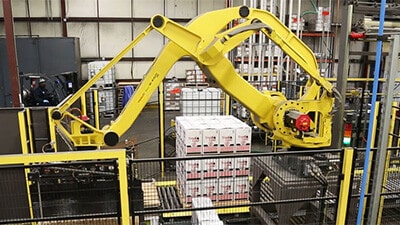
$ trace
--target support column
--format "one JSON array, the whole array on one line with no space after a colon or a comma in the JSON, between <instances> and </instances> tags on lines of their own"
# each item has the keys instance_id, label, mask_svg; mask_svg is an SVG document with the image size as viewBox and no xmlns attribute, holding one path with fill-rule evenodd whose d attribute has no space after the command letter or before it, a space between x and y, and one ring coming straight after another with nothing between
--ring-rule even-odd
<instances>
[{"instance_id":1,"label":"support column","mask_svg":"<svg viewBox=\"0 0 400 225\"><path fill-rule=\"evenodd\" d=\"M394 35L391 41L391 47L389 51L389 57L388 57L385 75L386 80L384 92L382 93L386 93L383 100L384 107L383 108L383 113L381 119L381 124L379 137L378 144L378 150L376 156L376 161L374 170L376 175L375 179L372 179L372 188L371 192L372 194L370 204L369 213L368 224L381 224L377 223L379 207L384 207L380 205L381 201L381 197L383 186L383 178L387 168L385 168L387 156L386 157L387 151L391 118L393 97L393 93L395 88L395 80L398 76L398 64L400 48L400 35Z\"/></svg>"},{"instance_id":2,"label":"support column","mask_svg":"<svg viewBox=\"0 0 400 225\"><path fill-rule=\"evenodd\" d=\"M61 0L61 15L62 31L63 37L67 37L68 35L67 30L67 26L66 9L66 4L65 0Z\"/></svg>"},{"instance_id":3,"label":"support column","mask_svg":"<svg viewBox=\"0 0 400 225\"><path fill-rule=\"evenodd\" d=\"M12 9L11 0L3 0L3 6L4 22L6 38L6 44L8 59L9 74L11 89L11 95L12 99L11 106L16 107L20 107L21 102L20 100L20 96L19 75L17 62L16 47L15 42L13 22Z\"/></svg>"},{"instance_id":4,"label":"support column","mask_svg":"<svg viewBox=\"0 0 400 225\"><path fill-rule=\"evenodd\" d=\"M342 179L340 183L340 190L338 198L337 212L336 223L338 225L344 224L346 223L346 219L348 207L349 197L351 193L352 185L351 179L352 179L353 166L353 162L354 149L349 147L348 147L344 149L343 161L342 170Z\"/></svg>"},{"instance_id":5,"label":"support column","mask_svg":"<svg viewBox=\"0 0 400 225\"><path fill-rule=\"evenodd\" d=\"M345 100L347 88L347 82L349 63L349 34L351 29L352 19L353 5L344 4L342 12L342 19L343 17L340 39L339 39L341 43L339 47L339 55L340 55L338 63L337 84L336 86L338 91L342 94L342 98L340 103L336 101L335 105L337 105L337 111L333 119L333 125L332 130L335 135L333 134L331 148L341 148L343 142L344 110Z\"/></svg>"},{"instance_id":6,"label":"support column","mask_svg":"<svg viewBox=\"0 0 400 225\"><path fill-rule=\"evenodd\" d=\"M164 84L162 81L158 88L159 112L159 157L163 159L165 158L165 132L164 125L165 127L164 107ZM161 161L161 176L164 177L165 168L165 164L164 161Z\"/></svg>"}]
</instances>

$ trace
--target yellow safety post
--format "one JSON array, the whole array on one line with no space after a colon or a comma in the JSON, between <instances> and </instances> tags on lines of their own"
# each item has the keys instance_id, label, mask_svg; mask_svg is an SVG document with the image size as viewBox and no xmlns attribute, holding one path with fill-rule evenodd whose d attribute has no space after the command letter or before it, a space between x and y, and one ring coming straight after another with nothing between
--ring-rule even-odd
<instances>
[{"instance_id":1,"label":"yellow safety post","mask_svg":"<svg viewBox=\"0 0 400 225\"><path fill-rule=\"evenodd\" d=\"M345 224L345 221L347 213L347 206L348 204L350 187L352 170L352 162L354 153L354 149L350 147L348 147L344 149L344 153L342 169L343 178L340 184L340 188L338 204L337 213L336 223L337 225L341 225Z\"/></svg>"},{"instance_id":2,"label":"yellow safety post","mask_svg":"<svg viewBox=\"0 0 400 225\"><path fill-rule=\"evenodd\" d=\"M160 153L160 157L163 159L165 157L164 152L165 151L164 140L165 135L164 130L164 92L163 83L161 83L158 88L159 94L159 139ZM164 177L164 161L161 161L161 177Z\"/></svg>"},{"instance_id":3,"label":"yellow safety post","mask_svg":"<svg viewBox=\"0 0 400 225\"><path fill-rule=\"evenodd\" d=\"M32 129L30 129L32 126L32 121L31 117L30 108L25 108L26 114L25 113L26 117L26 124L27 122L26 126L29 127L28 132L29 143L30 149L31 152L28 153L33 153L34 146L33 137Z\"/></svg>"},{"instance_id":4,"label":"yellow safety post","mask_svg":"<svg viewBox=\"0 0 400 225\"><path fill-rule=\"evenodd\" d=\"M99 90L95 89L93 91L93 97L94 107L93 105L94 113L95 126L98 130L100 127L100 119L99 112L98 95L98 91Z\"/></svg>"},{"instance_id":5,"label":"yellow safety post","mask_svg":"<svg viewBox=\"0 0 400 225\"><path fill-rule=\"evenodd\" d=\"M128 178L126 160L126 154L124 150L118 152L118 159L119 163L118 167L119 174L118 172L119 177L120 195L121 209L122 225L129 225L130 223L129 199L128 188ZM133 222L136 218L132 218Z\"/></svg>"},{"instance_id":6,"label":"yellow safety post","mask_svg":"<svg viewBox=\"0 0 400 225\"><path fill-rule=\"evenodd\" d=\"M389 149L386 154L385 166L383 178L382 187L385 187L387 183L388 175L390 172L389 168L390 164L390 160L392 153L391 149L390 151ZM383 209L385 197L383 196L380 197L378 216L377 217L377 225L381 224ZM391 133L393 133L394 125L396 118L396 108L392 107L392 110L391 115L392 115L390 123L390 129ZM388 147L391 147L392 139L393 141L393 136L391 135L389 135L388 143ZM382 188L382 193L385 193L386 189L384 188ZM396 103L392 103L392 106L396 106Z\"/></svg>"},{"instance_id":7,"label":"yellow safety post","mask_svg":"<svg viewBox=\"0 0 400 225\"><path fill-rule=\"evenodd\" d=\"M26 127L27 129L27 125L25 122L25 111L19 111L18 114L18 120L20 135L21 146L22 150L22 154L28 154L28 141L27 132Z\"/></svg>"},{"instance_id":8,"label":"yellow safety post","mask_svg":"<svg viewBox=\"0 0 400 225\"><path fill-rule=\"evenodd\" d=\"M26 131L27 126L25 118L26 112L27 111L21 111L19 112L18 113L18 120L20 133L20 137L22 152L22 154L28 154L28 144L27 129ZM34 217L33 211L33 207L29 185L30 187L30 182L27 178L30 171L30 169L24 169L25 175L26 187L28 199L30 217L31 217L32 220ZM26 163L24 163L24 165L29 165ZM28 133L29 131L31 129L28 129ZM35 224L37 223L33 223L31 224ZM31 142L33 141L28 141Z\"/></svg>"},{"instance_id":9,"label":"yellow safety post","mask_svg":"<svg viewBox=\"0 0 400 225\"><path fill-rule=\"evenodd\" d=\"M225 100L225 105L224 103L225 111L225 115L230 115L230 105L231 105L230 103L231 99L229 95L224 92Z\"/></svg>"},{"instance_id":10,"label":"yellow safety post","mask_svg":"<svg viewBox=\"0 0 400 225\"><path fill-rule=\"evenodd\" d=\"M57 152L57 142L55 141L56 139L56 126L55 128L54 123L49 123L49 128L50 140L54 141L55 142L51 143L53 147L55 152ZM49 107L47 110L48 121L51 121L51 111L55 108L53 107Z\"/></svg>"},{"instance_id":11,"label":"yellow safety post","mask_svg":"<svg viewBox=\"0 0 400 225\"><path fill-rule=\"evenodd\" d=\"M81 104L81 109L82 115L87 115L86 104L86 97L85 92L83 92L80 98Z\"/></svg>"}]
</instances>

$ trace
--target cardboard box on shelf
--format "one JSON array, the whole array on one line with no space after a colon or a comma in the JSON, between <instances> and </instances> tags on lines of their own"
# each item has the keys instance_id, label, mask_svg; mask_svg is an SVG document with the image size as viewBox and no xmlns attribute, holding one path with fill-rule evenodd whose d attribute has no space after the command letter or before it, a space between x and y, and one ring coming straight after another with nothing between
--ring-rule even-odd
<instances>
[{"instance_id":1,"label":"cardboard box on shelf","mask_svg":"<svg viewBox=\"0 0 400 225\"><path fill-rule=\"evenodd\" d=\"M218 198L217 196L218 201L222 201L233 200L234 194L233 196L234 190L234 179L232 178L219 178L218 181Z\"/></svg>"},{"instance_id":2,"label":"cardboard box on shelf","mask_svg":"<svg viewBox=\"0 0 400 225\"><path fill-rule=\"evenodd\" d=\"M181 138L181 143L177 141L177 145L179 144L183 144L184 146L184 153L187 154L201 154L202 152L202 130L198 128L193 128L191 121L183 120L179 122L179 130L177 134L177 139Z\"/></svg>"},{"instance_id":3,"label":"cardboard box on shelf","mask_svg":"<svg viewBox=\"0 0 400 225\"><path fill-rule=\"evenodd\" d=\"M237 157L239 158L235 158L234 161L235 175L236 177L243 176L247 176L249 175L251 159L250 157Z\"/></svg>"},{"instance_id":4,"label":"cardboard box on shelf","mask_svg":"<svg viewBox=\"0 0 400 225\"><path fill-rule=\"evenodd\" d=\"M220 131L219 142L220 150L219 148L220 153L225 153L234 152L235 148L235 128L223 127L223 125L222 125L219 130Z\"/></svg>"},{"instance_id":5,"label":"cardboard box on shelf","mask_svg":"<svg viewBox=\"0 0 400 225\"><path fill-rule=\"evenodd\" d=\"M234 152L250 152L251 150L251 139L252 131L250 126L249 126L245 123L237 118L233 116L225 116L220 118L220 123L223 128L223 129L227 130L228 129L233 129L234 131L234 138L233 136L232 140L234 143Z\"/></svg>"},{"instance_id":6,"label":"cardboard box on shelf","mask_svg":"<svg viewBox=\"0 0 400 225\"><path fill-rule=\"evenodd\" d=\"M201 180L189 180L180 185L181 191L181 193L184 198L184 202L187 204L193 203L192 202L192 198L199 197L203 196L203 191L202 184Z\"/></svg>"},{"instance_id":7,"label":"cardboard box on shelf","mask_svg":"<svg viewBox=\"0 0 400 225\"><path fill-rule=\"evenodd\" d=\"M234 158L219 158L218 161L218 177L233 177L234 173Z\"/></svg>"},{"instance_id":8,"label":"cardboard box on shelf","mask_svg":"<svg viewBox=\"0 0 400 225\"><path fill-rule=\"evenodd\" d=\"M184 180L201 179L202 177L202 164L201 160L197 159L198 160L191 160L179 161L181 162L179 170L177 168L177 172L180 172L182 177Z\"/></svg>"},{"instance_id":9,"label":"cardboard box on shelf","mask_svg":"<svg viewBox=\"0 0 400 225\"><path fill-rule=\"evenodd\" d=\"M203 178L216 178L218 177L219 159L209 158L211 159L206 159L202 160L203 176Z\"/></svg>"},{"instance_id":10,"label":"cardboard box on shelf","mask_svg":"<svg viewBox=\"0 0 400 225\"><path fill-rule=\"evenodd\" d=\"M219 144L219 133L218 129L210 127L203 126L203 134L202 138L203 142L203 152L204 154L213 153L218 153L219 149L218 142Z\"/></svg>"},{"instance_id":11,"label":"cardboard box on shelf","mask_svg":"<svg viewBox=\"0 0 400 225\"><path fill-rule=\"evenodd\" d=\"M218 179L216 178L214 179L206 179L202 180L202 184L203 188L204 196L209 198L213 201L215 201L217 200L218 190Z\"/></svg>"},{"instance_id":12,"label":"cardboard box on shelf","mask_svg":"<svg viewBox=\"0 0 400 225\"><path fill-rule=\"evenodd\" d=\"M251 150L251 138L252 132L250 127L246 125L247 126L240 126L236 127L235 132L235 152L250 152Z\"/></svg>"},{"instance_id":13,"label":"cardboard box on shelf","mask_svg":"<svg viewBox=\"0 0 400 225\"><path fill-rule=\"evenodd\" d=\"M185 144L184 143L180 136L177 136L176 139L176 151L177 157L184 157L190 155L198 155L202 154L203 150L202 146L194 147L188 146Z\"/></svg>"},{"instance_id":14,"label":"cardboard box on shelf","mask_svg":"<svg viewBox=\"0 0 400 225\"><path fill-rule=\"evenodd\" d=\"M248 176L246 177L238 177L234 179L234 200L238 200L247 199L249 198L249 178Z\"/></svg>"}]
</instances>

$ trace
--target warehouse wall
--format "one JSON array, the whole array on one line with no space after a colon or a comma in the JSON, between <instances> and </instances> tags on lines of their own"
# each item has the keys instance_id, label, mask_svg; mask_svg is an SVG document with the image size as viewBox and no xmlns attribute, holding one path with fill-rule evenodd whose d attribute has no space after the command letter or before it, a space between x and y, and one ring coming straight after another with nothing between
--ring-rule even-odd
<instances>
[{"instance_id":1,"label":"warehouse wall","mask_svg":"<svg viewBox=\"0 0 400 225\"><path fill-rule=\"evenodd\" d=\"M163 14L170 18L175 18L188 20L203 12L224 8L226 3L224 0L117 0L66 0L66 17L82 17L87 18L104 17L108 18L112 17L125 18L149 18L156 14ZM93 59L112 58L121 50L149 24L146 22L68 22L67 27L68 37L80 37L81 57L84 59L82 65L83 78L87 79L87 61ZM61 1L47 0L12 0L13 17L45 17L50 20L47 22L15 22L15 35L28 35L44 37L62 37L62 25L61 21L51 21L52 19L61 17ZM133 51L128 53L125 57L156 57L166 41L159 33L153 32L140 43ZM117 79L141 79L150 65L151 61L130 62L125 61L119 63L116 67ZM177 76L183 78L185 69L193 68L194 62L184 62L178 62L172 69L167 77ZM4 35L4 26L2 22L0 25L0 35ZM1 9L0 17L4 17ZM2 10L2 3L0 0L0 7Z\"/></svg>"},{"instance_id":2,"label":"warehouse wall","mask_svg":"<svg viewBox=\"0 0 400 225\"><path fill-rule=\"evenodd\" d=\"M202 13L217 9L225 8L227 4L237 6L251 1L235 0L228 1L223 0L113 0L66 0L66 18L96 18L149 18L156 14L163 14L170 18L188 20ZM72 37L79 37L81 50L83 79L87 79L87 62L104 58L112 58L121 50L148 25L148 22L99 22L94 21L76 22L71 22L67 21L67 36ZM62 24L60 20L62 8L60 0L13 0L12 4L14 17L47 18L48 21L40 22L15 22L15 35L47 37L63 37ZM154 32L149 35L130 52L125 57L145 58L157 56L166 41L160 34ZM151 61L141 60L133 62L128 61L120 62L116 67L116 79L141 79L151 64ZM193 68L194 62L183 61L177 63L171 70L167 77L175 76L179 78L185 78L185 70ZM312 8L310 1L301 1L302 11ZM4 24L0 23L0 35L4 35ZM328 0L320 1L320 5L329 4ZM296 9L298 1L292 1ZM4 17L1 9L0 17ZM0 1L0 8L2 8L2 1Z\"/></svg>"},{"instance_id":3,"label":"warehouse wall","mask_svg":"<svg viewBox=\"0 0 400 225\"><path fill-rule=\"evenodd\" d=\"M127 19L132 18L148 18L158 13L163 14L170 18L188 20L201 13L226 7L227 1L232 7L251 2L244 0L166 0L122 0L66 0L66 18L97 18L95 17L106 18L114 17ZM87 63L90 61L113 57L148 25L148 22L92 22L67 22L67 33L69 37L79 37L82 61L82 78L87 80ZM44 37L63 37L62 24L60 20L55 21L51 19L61 18L61 0L12 0L14 17L48 18L46 22L15 22L15 35L30 35ZM154 32L149 35L130 52L125 56L132 58L151 58L157 56L162 47L166 41L160 34ZM128 61L120 62L116 67L116 79L141 79L151 65L151 61L141 60L133 62ZM168 74L167 78L173 77L184 78L186 69L190 69L194 67L194 62L182 61L176 64ZM312 10L311 1L299 1L293 0L293 13L297 14L297 3L301 2L301 11ZM350 68L350 76L358 76L359 67L355 65ZM323 0L318 3L323 6L328 5L331 0ZM4 25L0 22L0 35L4 35ZM334 22L341 22L341 15L335 15ZM356 45L352 45L352 50L361 49ZM332 74L336 77L337 64ZM287 8L290 1L285 1ZM0 9L0 17L4 13ZM0 8L2 8L2 1L0 1ZM336 58L338 57L336 45Z\"/></svg>"}]
</instances>

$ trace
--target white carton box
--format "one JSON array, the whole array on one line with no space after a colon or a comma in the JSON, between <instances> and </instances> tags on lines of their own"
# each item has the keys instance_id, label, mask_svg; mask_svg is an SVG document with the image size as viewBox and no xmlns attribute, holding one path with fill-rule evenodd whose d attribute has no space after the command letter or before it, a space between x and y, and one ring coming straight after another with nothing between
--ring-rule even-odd
<instances>
[{"instance_id":1,"label":"white carton box","mask_svg":"<svg viewBox=\"0 0 400 225\"><path fill-rule=\"evenodd\" d=\"M198 160L190 160L182 161L182 167L183 179L189 180L194 179L201 179L202 177L202 164L201 160L197 159Z\"/></svg>"},{"instance_id":2,"label":"white carton box","mask_svg":"<svg viewBox=\"0 0 400 225\"><path fill-rule=\"evenodd\" d=\"M221 220L217 221L201 221L200 220L199 225L224 225L223 221L219 221Z\"/></svg>"},{"instance_id":3,"label":"white carton box","mask_svg":"<svg viewBox=\"0 0 400 225\"><path fill-rule=\"evenodd\" d=\"M185 144L181 137L177 135L176 140L177 156L180 157L184 157L188 155L192 155L201 154L203 150L202 151L203 147L200 145L196 145L196 142L194 142L190 145L191 144ZM195 146L197 147L192 147Z\"/></svg>"},{"instance_id":4,"label":"white carton box","mask_svg":"<svg viewBox=\"0 0 400 225\"><path fill-rule=\"evenodd\" d=\"M197 224L195 225L202 224L214 224L220 220L217 213L215 209L209 209L205 210L197 210L193 211L191 220L192 224ZM206 197L197 197L192 199L192 208L197 208L212 207L213 205L210 199Z\"/></svg>"},{"instance_id":5,"label":"white carton box","mask_svg":"<svg viewBox=\"0 0 400 225\"><path fill-rule=\"evenodd\" d=\"M192 199L192 208L196 208L211 207L213 206L211 199L207 197L197 197Z\"/></svg>"},{"instance_id":6,"label":"white carton box","mask_svg":"<svg viewBox=\"0 0 400 225\"><path fill-rule=\"evenodd\" d=\"M211 159L206 159L202 160L203 178L217 178L218 176L219 163L219 159L209 158Z\"/></svg>"},{"instance_id":7,"label":"white carton box","mask_svg":"<svg viewBox=\"0 0 400 225\"><path fill-rule=\"evenodd\" d=\"M248 199L249 197L249 177L238 177L234 179L234 198L235 200Z\"/></svg>"},{"instance_id":8,"label":"white carton box","mask_svg":"<svg viewBox=\"0 0 400 225\"><path fill-rule=\"evenodd\" d=\"M202 136L202 130L198 128L193 128L192 124L188 121L182 121L181 125L182 127L181 132L182 134L178 136L180 136L182 140L185 147L184 149L186 152L186 154L202 153L202 143L203 145Z\"/></svg>"},{"instance_id":9,"label":"white carton box","mask_svg":"<svg viewBox=\"0 0 400 225\"><path fill-rule=\"evenodd\" d=\"M233 116L224 116L220 118L221 127L223 125L223 129L227 130L232 129L234 129L234 139L233 137L234 145L234 152L250 152L251 148L251 133L252 135L251 127L249 126L245 123Z\"/></svg>"},{"instance_id":10,"label":"white carton box","mask_svg":"<svg viewBox=\"0 0 400 225\"><path fill-rule=\"evenodd\" d=\"M219 158L218 161L218 177L233 177L234 173L234 158Z\"/></svg>"},{"instance_id":11,"label":"white carton box","mask_svg":"<svg viewBox=\"0 0 400 225\"><path fill-rule=\"evenodd\" d=\"M219 148L220 153L225 153L234 152L235 148L235 130L234 128L224 127L220 127L219 132L219 142L220 150Z\"/></svg>"},{"instance_id":12,"label":"white carton box","mask_svg":"<svg viewBox=\"0 0 400 225\"><path fill-rule=\"evenodd\" d=\"M203 152L204 154L213 153L218 153L219 149L218 142L219 144L219 130L215 128L213 128L209 126L203 125L203 131L202 129L203 137L202 135L203 145Z\"/></svg>"},{"instance_id":13,"label":"white carton box","mask_svg":"<svg viewBox=\"0 0 400 225\"><path fill-rule=\"evenodd\" d=\"M191 180L184 182L182 185L181 191L183 196L184 196L184 202L187 203L187 204L192 202L192 198L197 197L201 197L203 194L202 184L201 180Z\"/></svg>"},{"instance_id":14,"label":"white carton box","mask_svg":"<svg viewBox=\"0 0 400 225\"><path fill-rule=\"evenodd\" d=\"M182 127L181 124L183 120L186 120L186 118L182 116L179 116L175 117L175 124L176 134L179 135L181 134Z\"/></svg>"},{"instance_id":15,"label":"white carton box","mask_svg":"<svg viewBox=\"0 0 400 225\"><path fill-rule=\"evenodd\" d=\"M179 187L179 191L180 189L181 191L180 186L183 182L182 177L182 172L180 170L180 162L177 161L176 163L176 167L177 181L177 187Z\"/></svg>"},{"instance_id":16,"label":"white carton box","mask_svg":"<svg viewBox=\"0 0 400 225\"><path fill-rule=\"evenodd\" d=\"M247 126L237 127L236 126L235 133L235 147L236 152L250 152L251 150L251 129L250 127L246 125Z\"/></svg>"},{"instance_id":17,"label":"white carton box","mask_svg":"<svg viewBox=\"0 0 400 225\"><path fill-rule=\"evenodd\" d=\"M176 138L176 156L179 157L183 157L185 156L184 152L183 148L184 149L183 143L180 137L178 135Z\"/></svg>"},{"instance_id":18,"label":"white carton box","mask_svg":"<svg viewBox=\"0 0 400 225\"><path fill-rule=\"evenodd\" d=\"M202 180L203 194L204 192L203 196L210 198L212 201L216 201L217 200L218 192L218 179L214 178L215 179L204 179Z\"/></svg>"},{"instance_id":19,"label":"white carton box","mask_svg":"<svg viewBox=\"0 0 400 225\"><path fill-rule=\"evenodd\" d=\"M233 200L234 194L233 196L234 190L234 179L232 178L219 178L218 187L218 198L217 196L218 201L220 201Z\"/></svg>"},{"instance_id":20,"label":"white carton box","mask_svg":"<svg viewBox=\"0 0 400 225\"><path fill-rule=\"evenodd\" d=\"M220 220L218 216L217 211L214 209L208 209L204 210L196 210L192 212L192 224L199 224L203 221L207 222L218 221ZM192 199L192 208L199 208L212 207L213 205L210 198L204 197L197 197Z\"/></svg>"},{"instance_id":21,"label":"white carton box","mask_svg":"<svg viewBox=\"0 0 400 225\"><path fill-rule=\"evenodd\" d=\"M249 174L251 159L250 157L237 157L239 158L235 158L234 161L235 175L236 177L243 176L248 176Z\"/></svg>"}]
</instances>

